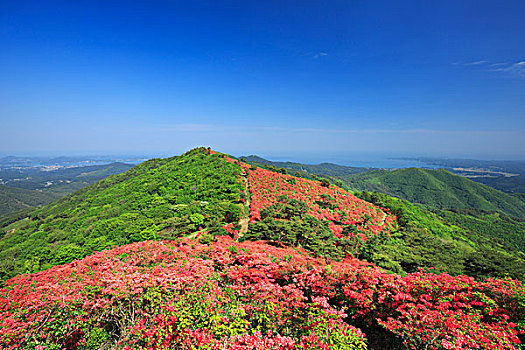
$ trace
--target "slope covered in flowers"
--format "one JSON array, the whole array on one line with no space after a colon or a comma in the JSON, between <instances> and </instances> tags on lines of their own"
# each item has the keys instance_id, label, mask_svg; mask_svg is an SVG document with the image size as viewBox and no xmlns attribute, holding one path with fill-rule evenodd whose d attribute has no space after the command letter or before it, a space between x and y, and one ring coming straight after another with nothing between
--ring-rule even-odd
<instances>
[{"instance_id":1,"label":"slope covered in flowers","mask_svg":"<svg viewBox=\"0 0 525 350\"><path fill-rule=\"evenodd\" d=\"M522 349L525 320L525 289L521 281L509 279L489 279L479 282L470 277L418 272L402 276L387 273L374 265L350 258L351 246L388 236L396 227L396 218L388 212L329 184L301 179L254 167L208 149L197 149L183 156L165 160L154 160L124 175L109 179L44 209L8 228L0 242L2 265L33 271L73 259L109 245L102 237L114 239L110 244L123 244L148 238L173 240L140 242L124 245L36 273L17 276L5 282L0 291L0 349L276 349L414 349L418 350L469 349ZM38 251L43 242L48 250Z\"/></svg>"},{"instance_id":2,"label":"slope covered in flowers","mask_svg":"<svg viewBox=\"0 0 525 350\"><path fill-rule=\"evenodd\" d=\"M0 347L6 349L317 349L366 349L387 339L394 349L517 349L520 342L518 333L523 327L525 288L518 280L488 280L481 283L464 276L456 277L418 273L402 277L386 273L372 265L348 258L338 263L313 257L307 251L291 248L279 248L263 242L237 242L228 237L219 236L207 244L186 238L175 241L134 243L94 254L84 259L34 274L21 275L9 280L0 291Z\"/></svg>"},{"instance_id":3,"label":"slope covered in flowers","mask_svg":"<svg viewBox=\"0 0 525 350\"><path fill-rule=\"evenodd\" d=\"M308 214L320 220L327 221L331 230L336 237L352 234L365 241L370 235L376 235L382 232L388 232L394 228L396 224L395 217L385 212L385 210L354 196L341 188L334 186L323 186L320 182L294 177L260 168L248 170L251 199L251 221L261 220L261 210L275 203L279 195L304 202L307 206Z\"/></svg>"},{"instance_id":4,"label":"slope covered in flowers","mask_svg":"<svg viewBox=\"0 0 525 350\"><path fill-rule=\"evenodd\" d=\"M250 197L250 225L246 235L242 239L279 241L285 244L301 247L320 255L338 260L349 254L356 256L370 237L375 237L381 234L388 236L397 226L396 218L386 210L360 199L340 188L325 182L313 181L255 167L243 166L244 172L248 178Z\"/></svg>"}]
</instances>

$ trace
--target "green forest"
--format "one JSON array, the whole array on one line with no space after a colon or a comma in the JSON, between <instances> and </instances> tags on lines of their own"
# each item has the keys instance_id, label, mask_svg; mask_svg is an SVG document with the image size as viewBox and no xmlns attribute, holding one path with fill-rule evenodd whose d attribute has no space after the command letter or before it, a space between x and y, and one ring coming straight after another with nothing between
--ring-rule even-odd
<instances>
[{"instance_id":1,"label":"green forest","mask_svg":"<svg viewBox=\"0 0 525 350\"><path fill-rule=\"evenodd\" d=\"M47 204L61 197L60 196L52 193L46 193L35 190L30 190L0 185L0 216L2 216L23 209Z\"/></svg>"}]
</instances>

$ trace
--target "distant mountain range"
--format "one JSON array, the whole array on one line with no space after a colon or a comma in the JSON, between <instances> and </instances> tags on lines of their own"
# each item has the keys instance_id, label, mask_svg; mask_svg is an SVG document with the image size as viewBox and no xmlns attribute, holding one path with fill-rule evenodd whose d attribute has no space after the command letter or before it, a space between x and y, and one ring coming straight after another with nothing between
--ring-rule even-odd
<instances>
[{"instance_id":1,"label":"distant mountain range","mask_svg":"<svg viewBox=\"0 0 525 350\"><path fill-rule=\"evenodd\" d=\"M24 167L47 166L59 165L62 166L78 166L99 165L116 162L122 162L134 164L138 164L147 158L135 156L114 156L108 155L106 156L60 156L56 157L34 156L12 156L0 157L0 167L4 168L9 167Z\"/></svg>"},{"instance_id":2,"label":"distant mountain range","mask_svg":"<svg viewBox=\"0 0 525 350\"><path fill-rule=\"evenodd\" d=\"M21 168L6 168L0 169L0 179L2 184L13 187L54 192L61 192L68 193L81 187L95 182L109 175L117 174L128 170L134 166L126 163L113 162L115 163L99 165L77 166L66 167L62 166L54 168L27 167Z\"/></svg>"},{"instance_id":3,"label":"distant mountain range","mask_svg":"<svg viewBox=\"0 0 525 350\"><path fill-rule=\"evenodd\" d=\"M331 163L323 163L315 165L311 164L305 164L293 162L277 162L268 160L255 155L240 157L249 162L254 162L273 166L285 169L292 174L295 172L303 173L303 175L312 174L321 174L331 176L344 176L368 171L374 168L352 167L339 165Z\"/></svg>"}]
</instances>

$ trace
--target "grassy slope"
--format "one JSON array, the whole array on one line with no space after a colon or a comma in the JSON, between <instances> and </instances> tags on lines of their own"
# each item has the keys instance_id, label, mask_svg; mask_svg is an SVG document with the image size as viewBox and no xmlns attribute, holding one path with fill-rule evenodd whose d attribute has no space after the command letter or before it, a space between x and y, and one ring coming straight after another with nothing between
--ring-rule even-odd
<instances>
[{"instance_id":1,"label":"grassy slope","mask_svg":"<svg viewBox=\"0 0 525 350\"><path fill-rule=\"evenodd\" d=\"M378 170L360 174L350 175L342 177L346 185L353 190L362 191L376 191L400 198L432 208L445 208L464 209L469 208L481 210L500 211L510 216L525 220L525 203L517 197L507 194L470 180L453 174L445 170L431 170L410 168L391 171Z\"/></svg>"},{"instance_id":2,"label":"grassy slope","mask_svg":"<svg viewBox=\"0 0 525 350\"><path fill-rule=\"evenodd\" d=\"M23 189L0 185L0 216L8 214L26 208L47 204L59 198L59 196L53 194L40 192L41 191Z\"/></svg>"}]
</instances>

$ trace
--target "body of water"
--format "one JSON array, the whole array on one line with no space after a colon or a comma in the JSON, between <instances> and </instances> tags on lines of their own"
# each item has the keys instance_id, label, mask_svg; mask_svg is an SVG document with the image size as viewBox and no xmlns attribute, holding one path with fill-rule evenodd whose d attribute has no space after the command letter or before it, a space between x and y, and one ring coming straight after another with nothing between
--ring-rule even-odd
<instances>
[{"instance_id":1,"label":"body of water","mask_svg":"<svg viewBox=\"0 0 525 350\"><path fill-rule=\"evenodd\" d=\"M425 168L436 169L441 167L432 164L428 164L420 161L415 160L395 159L386 158L384 159L356 160L342 160L334 163L347 166L358 167L385 168L393 168L395 169L416 167L419 168Z\"/></svg>"},{"instance_id":2,"label":"body of water","mask_svg":"<svg viewBox=\"0 0 525 350\"><path fill-rule=\"evenodd\" d=\"M304 155L293 155L271 156L261 156L267 160L283 162L289 161L307 164L332 163L344 166L357 167L389 169L409 168L411 167L435 169L442 167L413 159L403 159L399 156L368 154L341 154L337 155L331 154L321 154L317 155L309 154Z\"/></svg>"}]
</instances>

